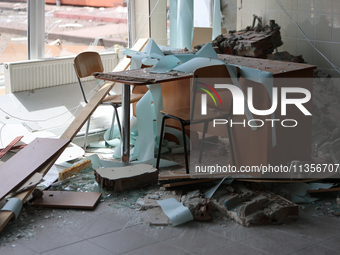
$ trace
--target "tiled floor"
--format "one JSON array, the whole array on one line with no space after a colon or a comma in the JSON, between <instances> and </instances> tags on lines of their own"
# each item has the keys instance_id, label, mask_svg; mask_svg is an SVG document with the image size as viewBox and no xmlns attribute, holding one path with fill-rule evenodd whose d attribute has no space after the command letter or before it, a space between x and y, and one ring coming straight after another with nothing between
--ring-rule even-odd
<instances>
[{"instance_id":1,"label":"tiled floor","mask_svg":"<svg viewBox=\"0 0 340 255\"><path fill-rule=\"evenodd\" d=\"M24 228L33 228L33 238L16 238L0 247L0 255L20 254L31 255L37 254L50 255L56 254L60 255L79 254L85 255L128 254L148 255L157 254L242 254L304 254L308 255L315 254L340 254L340 218L325 216L316 216L302 209L299 218L295 221L288 224L275 226L243 227L233 221L217 219L211 222L192 222L176 227L149 227L139 218L140 212L130 208L117 209L112 206L112 202L106 201L100 203L98 207L93 211L41 209L23 219L30 222ZM18 227L15 223L10 223L0 235L0 240L10 236L12 232L11 228Z\"/></svg>"}]
</instances>

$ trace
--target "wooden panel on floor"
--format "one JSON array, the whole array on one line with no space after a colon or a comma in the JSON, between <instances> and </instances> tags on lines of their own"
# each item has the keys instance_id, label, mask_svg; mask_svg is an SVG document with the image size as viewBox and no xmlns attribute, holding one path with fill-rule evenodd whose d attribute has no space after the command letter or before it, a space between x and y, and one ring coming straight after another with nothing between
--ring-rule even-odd
<instances>
[{"instance_id":1,"label":"wooden panel on floor","mask_svg":"<svg viewBox=\"0 0 340 255\"><path fill-rule=\"evenodd\" d=\"M97 192L82 192L60 191L44 191L42 197L38 198L33 201L32 206L50 207L55 208L60 208L81 209L94 209L100 199L101 193Z\"/></svg>"},{"instance_id":2,"label":"wooden panel on floor","mask_svg":"<svg viewBox=\"0 0 340 255\"><path fill-rule=\"evenodd\" d=\"M173 183L163 184L162 187L173 187L189 185L193 184L202 183L210 182L212 181L219 180L221 179L216 179L212 178L210 179L205 179L193 180L181 182L177 182Z\"/></svg>"},{"instance_id":3,"label":"wooden panel on floor","mask_svg":"<svg viewBox=\"0 0 340 255\"><path fill-rule=\"evenodd\" d=\"M59 151L67 146L70 141L67 139L65 139L35 138L36 139L6 162L0 166L0 200L4 198L8 194L22 183L27 179L35 172L47 161L54 155Z\"/></svg>"}]
</instances>

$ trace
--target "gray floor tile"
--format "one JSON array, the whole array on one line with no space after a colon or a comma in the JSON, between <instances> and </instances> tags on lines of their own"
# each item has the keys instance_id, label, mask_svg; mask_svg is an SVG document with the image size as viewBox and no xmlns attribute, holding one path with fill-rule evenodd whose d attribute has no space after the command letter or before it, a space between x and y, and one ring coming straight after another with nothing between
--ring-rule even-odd
<instances>
[{"instance_id":1,"label":"gray floor tile","mask_svg":"<svg viewBox=\"0 0 340 255\"><path fill-rule=\"evenodd\" d=\"M34 237L28 240L21 241L21 245L22 244L31 249L39 253L60 247L66 245L77 242L82 241L83 239L70 232L57 227L52 228L51 226L44 226L44 228L38 227L34 229L36 233Z\"/></svg>"},{"instance_id":2,"label":"gray floor tile","mask_svg":"<svg viewBox=\"0 0 340 255\"><path fill-rule=\"evenodd\" d=\"M243 255L269 255L269 253L263 251L257 250L252 247L245 245L241 243L235 243L231 244L216 250L213 250L212 252L205 254L208 255L224 254Z\"/></svg>"},{"instance_id":3,"label":"gray floor tile","mask_svg":"<svg viewBox=\"0 0 340 255\"><path fill-rule=\"evenodd\" d=\"M160 242L153 244L134 250L123 254L126 255L161 255L159 254L166 255L175 255L173 254L180 255L187 255L192 254L187 252L186 252L177 248L167 244L164 242Z\"/></svg>"},{"instance_id":4,"label":"gray floor tile","mask_svg":"<svg viewBox=\"0 0 340 255\"><path fill-rule=\"evenodd\" d=\"M319 244L327 247L332 249L340 251L340 236L338 236L327 240L320 243Z\"/></svg>"},{"instance_id":5,"label":"gray floor tile","mask_svg":"<svg viewBox=\"0 0 340 255\"><path fill-rule=\"evenodd\" d=\"M181 228L169 226L161 227L152 227L144 225L137 225L139 226L134 226L130 228L149 236L158 240L161 241L175 237L181 234L184 230Z\"/></svg>"},{"instance_id":6,"label":"gray floor tile","mask_svg":"<svg viewBox=\"0 0 340 255\"><path fill-rule=\"evenodd\" d=\"M230 244L232 241L226 238L215 234L206 230L197 228L195 229L189 229L185 228L179 236L174 238L169 239L164 242L174 246L186 251L199 254L203 254Z\"/></svg>"},{"instance_id":7,"label":"gray floor tile","mask_svg":"<svg viewBox=\"0 0 340 255\"><path fill-rule=\"evenodd\" d=\"M118 254L130 251L152 244L157 242L157 240L141 233L133 230L131 228L127 228L122 230L114 232L97 237L88 240L93 243L113 252Z\"/></svg>"},{"instance_id":8,"label":"gray floor tile","mask_svg":"<svg viewBox=\"0 0 340 255\"><path fill-rule=\"evenodd\" d=\"M215 224L208 228L206 229L209 231L217 235L219 235L227 238L230 239L235 242L239 242L250 238L256 235L257 236L264 235L276 231L275 226L263 226L245 227L235 222L231 221L230 221L225 225L227 226L223 226L217 225Z\"/></svg>"},{"instance_id":9,"label":"gray floor tile","mask_svg":"<svg viewBox=\"0 0 340 255\"><path fill-rule=\"evenodd\" d=\"M6 246L0 247L0 254L5 255L23 255L21 254L30 255L35 255L39 254L29 248L18 243L14 244L13 245L9 244L4 245Z\"/></svg>"},{"instance_id":10,"label":"gray floor tile","mask_svg":"<svg viewBox=\"0 0 340 255\"><path fill-rule=\"evenodd\" d=\"M115 254L112 252L104 249L98 246L87 241L82 241L69 245L54 249L40 254L45 255L63 255L61 254L70 255L92 255L96 254L101 255L110 255Z\"/></svg>"},{"instance_id":11,"label":"gray floor tile","mask_svg":"<svg viewBox=\"0 0 340 255\"><path fill-rule=\"evenodd\" d=\"M268 253L277 255L282 254L288 254L302 249L312 245L312 243L300 238L280 232L274 232L269 234L260 236L256 236L241 242L244 244L255 248L256 249L261 250Z\"/></svg>"},{"instance_id":12,"label":"gray floor tile","mask_svg":"<svg viewBox=\"0 0 340 255\"><path fill-rule=\"evenodd\" d=\"M276 229L281 232L285 233L289 235L301 238L309 241L315 243L321 242L336 236L340 233L340 226L339 221L333 218L327 217L314 217L310 216L307 218L300 217L299 220L290 224L279 226L278 225Z\"/></svg>"},{"instance_id":13,"label":"gray floor tile","mask_svg":"<svg viewBox=\"0 0 340 255\"><path fill-rule=\"evenodd\" d=\"M340 254L340 253L339 249L338 251L331 249L328 248L324 246L318 245L315 245L308 247L299 251L295 252L289 255L322 255L320 254L327 255L335 255Z\"/></svg>"},{"instance_id":14,"label":"gray floor tile","mask_svg":"<svg viewBox=\"0 0 340 255\"><path fill-rule=\"evenodd\" d=\"M107 219L99 215L99 216L92 217L87 223L85 223L83 227L82 227L78 230L73 231L75 234L85 239L91 238L94 237L112 232L119 230L123 227L117 223Z\"/></svg>"},{"instance_id":15,"label":"gray floor tile","mask_svg":"<svg viewBox=\"0 0 340 255\"><path fill-rule=\"evenodd\" d=\"M136 216L131 213L121 212L111 211L112 212L107 212L100 215L119 224L126 227L134 226L135 225L140 224L140 222ZM129 211L130 210L129 208L125 208L125 211Z\"/></svg>"}]
</instances>

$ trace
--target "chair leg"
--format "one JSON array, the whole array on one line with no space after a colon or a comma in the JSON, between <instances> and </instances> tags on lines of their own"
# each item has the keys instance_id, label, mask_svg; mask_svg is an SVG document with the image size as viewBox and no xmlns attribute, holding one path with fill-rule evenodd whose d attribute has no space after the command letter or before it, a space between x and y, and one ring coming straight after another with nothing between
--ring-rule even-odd
<instances>
[{"instance_id":1,"label":"chair leg","mask_svg":"<svg viewBox=\"0 0 340 255\"><path fill-rule=\"evenodd\" d=\"M112 134L114 130L114 125L116 114L116 112L114 112L112 117L111 128L109 136L109 140L113 139L112 138ZM115 110L115 107L114 108Z\"/></svg>"},{"instance_id":2,"label":"chair leg","mask_svg":"<svg viewBox=\"0 0 340 255\"><path fill-rule=\"evenodd\" d=\"M230 149L231 153L231 157L233 165L236 166L235 161L233 146L232 138L231 133L229 121L229 120L228 118L227 128L229 140Z\"/></svg>"},{"instance_id":3,"label":"chair leg","mask_svg":"<svg viewBox=\"0 0 340 255\"><path fill-rule=\"evenodd\" d=\"M183 139L184 149L185 161L186 169L186 173L189 174L189 166L188 157L187 146L186 142L185 127L182 121L180 121L182 130Z\"/></svg>"},{"instance_id":4,"label":"chair leg","mask_svg":"<svg viewBox=\"0 0 340 255\"><path fill-rule=\"evenodd\" d=\"M85 152L86 150L87 140L90 124L90 119L89 117L87 124L85 135L84 143L84 147L83 148Z\"/></svg>"},{"instance_id":5,"label":"chair leg","mask_svg":"<svg viewBox=\"0 0 340 255\"><path fill-rule=\"evenodd\" d=\"M115 111L115 115L117 119L118 129L119 127L120 136L122 134L121 127L121 125L118 113L117 107L114 107Z\"/></svg>"},{"instance_id":6,"label":"chair leg","mask_svg":"<svg viewBox=\"0 0 340 255\"><path fill-rule=\"evenodd\" d=\"M203 131L201 142L200 149L199 159L199 163L201 163L203 148L205 137L205 135L207 131L208 126L208 122L204 122L204 126Z\"/></svg>"},{"instance_id":7,"label":"chair leg","mask_svg":"<svg viewBox=\"0 0 340 255\"><path fill-rule=\"evenodd\" d=\"M159 169L160 158L161 152L162 143L164 130L165 122L165 120L168 118L164 116L162 119L162 123L160 137L158 152L157 157L156 168Z\"/></svg>"},{"instance_id":8,"label":"chair leg","mask_svg":"<svg viewBox=\"0 0 340 255\"><path fill-rule=\"evenodd\" d=\"M118 126L120 135L121 133L121 129L119 117L118 112L116 107L112 105L114 109L114 111L112 119L111 127L111 131L109 135L109 140L113 139L112 138L112 134L114 130L114 122L116 117L117 119Z\"/></svg>"}]
</instances>

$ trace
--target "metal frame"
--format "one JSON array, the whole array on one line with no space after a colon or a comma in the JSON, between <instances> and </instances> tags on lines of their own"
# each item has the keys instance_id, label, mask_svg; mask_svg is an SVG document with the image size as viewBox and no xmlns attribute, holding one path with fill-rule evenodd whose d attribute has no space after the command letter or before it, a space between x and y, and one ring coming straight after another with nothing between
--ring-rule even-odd
<instances>
[{"instance_id":1,"label":"metal frame","mask_svg":"<svg viewBox=\"0 0 340 255\"><path fill-rule=\"evenodd\" d=\"M45 57L45 0L28 0L27 8L28 22L27 32L28 40L28 60L33 59L41 59Z\"/></svg>"},{"instance_id":2,"label":"metal frame","mask_svg":"<svg viewBox=\"0 0 340 255\"><path fill-rule=\"evenodd\" d=\"M112 119L111 130L114 124L115 118L117 118L117 121L120 133L122 136L122 131L121 127L118 113L117 108L123 105L121 104L115 104L107 102L103 102L100 104L105 105L109 105L113 106L115 112L114 113ZM78 75L76 69L75 65L73 63L74 68L78 81L82 94L84 101L86 104L88 103L83 86L81 80ZM90 117L87 122L87 126L86 127L84 143L83 147L84 151L86 151L87 143L87 139L89 131L90 123ZM112 137L111 135L112 133L112 129L110 133L109 139L113 138ZM129 96L129 100L130 102L130 98ZM123 97L124 99L124 96Z\"/></svg>"}]
</instances>

